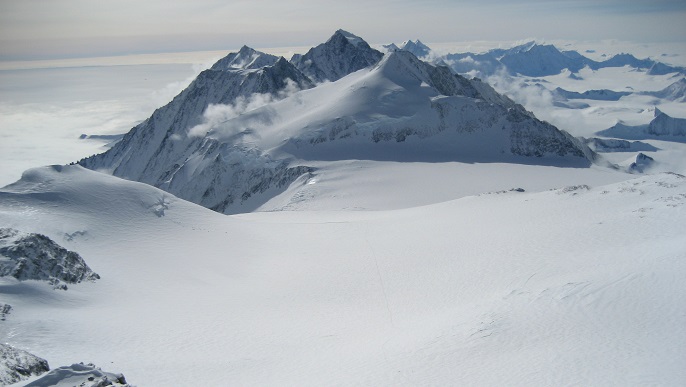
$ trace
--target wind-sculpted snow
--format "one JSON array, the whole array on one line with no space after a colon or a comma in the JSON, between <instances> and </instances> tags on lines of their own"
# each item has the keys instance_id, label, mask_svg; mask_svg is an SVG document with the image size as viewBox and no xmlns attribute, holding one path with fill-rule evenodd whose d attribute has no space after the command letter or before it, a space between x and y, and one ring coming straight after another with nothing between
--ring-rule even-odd
<instances>
[{"instance_id":1,"label":"wind-sculpted snow","mask_svg":"<svg viewBox=\"0 0 686 387\"><path fill-rule=\"evenodd\" d=\"M24 350L18 349L6 344L0 343L0 385L8 385L17 383L30 377L43 374L49 370L49 366L47 361L32 354Z\"/></svg>"},{"instance_id":2,"label":"wind-sculpted snow","mask_svg":"<svg viewBox=\"0 0 686 387\"><path fill-rule=\"evenodd\" d=\"M537 157L569 157L580 165L587 165L594 157L590 149L570 136L541 121L482 81L456 75L446 66L432 66L403 49L384 56L355 35L339 30L327 42L288 62L281 58L272 65L255 69L255 63L268 63L272 58L245 47L239 53L231 54L206 71L168 105L156 111L153 116L127 134L121 142L105 153L80 161L87 168L106 171L118 176L151 184L178 196L223 213L249 212L284 190L302 175L316 173L312 161L324 159L403 159L408 153L420 158L491 162L514 156ZM373 147L379 143L404 143L397 147ZM313 88L310 79L331 81Z\"/></svg>"},{"instance_id":3,"label":"wind-sculpted snow","mask_svg":"<svg viewBox=\"0 0 686 387\"><path fill-rule=\"evenodd\" d=\"M60 246L45 235L30 233L23 233L11 228L0 228L0 277L11 276L21 281L28 280L40 280L49 282L56 289L67 289L66 283L73 284L85 281L94 281L100 277L90 269L81 256Z\"/></svg>"}]
</instances>

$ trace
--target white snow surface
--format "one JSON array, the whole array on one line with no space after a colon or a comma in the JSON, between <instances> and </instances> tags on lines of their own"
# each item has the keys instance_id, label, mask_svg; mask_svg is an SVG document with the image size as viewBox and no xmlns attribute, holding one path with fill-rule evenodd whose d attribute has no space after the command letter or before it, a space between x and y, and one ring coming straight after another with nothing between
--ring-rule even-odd
<instances>
[{"instance_id":1,"label":"white snow surface","mask_svg":"<svg viewBox=\"0 0 686 387\"><path fill-rule=\"evenodd\" d=\"M627 168L641 151L654 159L640 176L595 165L583 168L547 158L453 158L427 151L442 144L441 136L417 148L418 138L378 143L345 137L313 144L288 140L282 131L295 130L299 119L314 123L312 128L343 137L346 120L330 121L351 112L358 125L427 121L435 112L419 109L417 118L397 106L422 106L436 102L460 109L460 98L408 92L429 90L419 72L404 78L385 64L296 94L212 127L210 137L233 140L247 149L258 147L274 158L291 151L314 169L283 189L266 192L267 202L252 198L241 204L242 215L223 216L152 187L73 166L29 169L16 184L0 189L0 226L46 235L64 247L80 254L101 280L70 285L67 292L53 290L48 283L0 278L0 305L6 313L0 324L0 340L46 359L54 366L92 362L124 374L133 385L527 385L683 385L686 380L686 285L683 280L686 269L686 184L683 176L662 171L686 173L686 144L663 136L641 141L655 148L603 153L605 159ZM123 106L160 106L191 80L172 85L154 105L131 97L136 87L147 94L161 87L140 83L141 74L161 79L166 67L123 67L100 83L102 71L84 68L36 71L3 74L1 114L9 126L0 142L4 183L16 180L21 166L70 161L96 151L65 148L82 133L110 135L132 126L133 118L122 119ZM544 119L576 136L590 136L617 123L646 126L660 110L672 117L686 118L682 76L649 74L626 66L532 78L495 75L496 88ZM577 93L603 89L633 93L611 102L579 98L576 110L554 105L551 93L557 86ZM252 72L275 59L247 49L225 68L245 67ZM458 145L477 154L494 147L493 138L481 132L478 141ZM66 96L93 103L75 105L64 111L45 108ZM61 369L67 385L80 384L87 373L67 367ZM341 30L337 44L365 49L357 37ZM382 115L364 110L366 96L386 104ZM76 112L95 112L82 125L66 124ZM55 133L48 136L30 128L48 121ZM51 87L47 79L80 86L69 89ZM13 99L45 103L26 108ZM260 130L236 131L242 122ZM316 117L331 124L318 127ZM21 126L25 139L13 133ZM137 111L136 120L150 115ZM91 93L74 93L85 86Z\"/></svg>"},{"instance_id":2,"label":"white snow surface","mask_svg":"<svg viewBox=\"0 0 686 387\"><path fill-rule=\"evenodd\" d=\"M149 186L73 166L40 168L27 171L19 182L0 190L0 224L21 230L42 233L83 256L102 277L98 282L73 285L68 292L59 292L42 283L0 280L0 294L14 308L0 331L0 339L48 359L51 364L70 364L85 360L124 372L129 382L138 385L566 385L680 385L686 378L686 282L686 177L674 174L647 175L613 184L562 186L558 189L536 193L507 191L481 194L435 204L388 211L339 211L252 213L226 217Z\"/></svg>"}]
</instances>

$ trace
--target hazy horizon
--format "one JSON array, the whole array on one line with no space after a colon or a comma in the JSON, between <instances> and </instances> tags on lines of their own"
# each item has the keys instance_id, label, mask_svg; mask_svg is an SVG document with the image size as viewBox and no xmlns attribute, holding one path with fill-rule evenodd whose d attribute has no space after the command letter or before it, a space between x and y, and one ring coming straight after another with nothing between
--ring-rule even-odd
<instances>
[{"instance_id":1,"label":"hazy horizon","mask_svg":"<svg viewBox=\"0 0 686 387\"><path fill-rule=\"evenodd\" d=\"M508 2L502 0L472 1L456 1L436 0L419 3L406 1L346 2L300 0L296 2L263 1L258 7L254 3L205 0L191 3L165 1L133 2L128 0L108 3L79 0L27 1L0 0L0 61L79 58L194 51L230 50L245 45L253 47L309 47L324 41L339 27L362 37L372 45L415 39L433 43L476 41L559 40L594 41L613 40L643 43L686 43L686 2L675 0L647 1L642 0L593 2L573 0Z\"/></svg>"}]
</instances>

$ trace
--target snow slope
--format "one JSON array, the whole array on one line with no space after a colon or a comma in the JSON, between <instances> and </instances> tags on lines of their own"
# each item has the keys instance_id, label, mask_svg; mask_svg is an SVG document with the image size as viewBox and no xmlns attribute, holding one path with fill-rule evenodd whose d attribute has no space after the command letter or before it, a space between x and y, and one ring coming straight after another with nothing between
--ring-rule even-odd
<instances>
[{"instance_id":1,"label":"snow slope","mask_svg":"<svg viewBox=\"0 0 686 387\"><path fill-rule=\"evenodd\" d=\"M98 282L72 285L67 293L55 291L42 282L0 282L3 298L15 307L3 325L0 340L28 350L58 365L86 361L115 366L135 385L441 385L562 385L566 384L677 385L686 379L685 286L686 264L686 177L664 173L597 187L577 185L539 193L497 192L426 206L391 211L305 212L253 213L227 217L182 200L156 188L73 166L29 170L21 181L0 191L0 223L23 231L40 232L83 256L102 277Z\"/></svg>"}]
</instances>

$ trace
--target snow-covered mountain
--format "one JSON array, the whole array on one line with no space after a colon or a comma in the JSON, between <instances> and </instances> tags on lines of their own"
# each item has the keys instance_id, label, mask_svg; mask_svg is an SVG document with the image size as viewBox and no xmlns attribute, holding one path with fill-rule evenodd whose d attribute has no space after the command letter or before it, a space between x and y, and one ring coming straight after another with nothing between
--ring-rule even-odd
<instances>
[{"instance_id":1,"label":"snow-covered mountain","mask_svg":"<svg viewBox=\"0 0 686 387\"><path fill-rule=\"evenodd\" d=\"M654 118L648 124L640 125L629 125L619 122L610 128L597 132L598 135L609 137L614 137L626 139L634 139L638 140L645 139L657 139L671 141L686 142L686 119L682 118L675 118L668 115L655 107Z\"/></svg>"},{"instance_id":2,"label":"snow-covered mountain","mask_svg":"<svg viewBox=\"0 0 686 387\"><path fill-rule=\"evenodd\" d=\"M632 92L616 91L604 89L594 90L588 90L582 93L570 91L558 87L552 92L557 96L562 99L586 99L602 101L616 101L620 99L625 96L632 94Z\"/></svg>"},{"instance_id":3,"label":"snow-covered mountain","mask_svg":"<svg viewBox=\"0 0 686 387\"><path fill-rule=\"evenodd\" d=\"M568 55L560 51L554 45L543 45L535 44L528 49L511 53L509 52L502 56L499 60L510 72L530 76L544 76L558 74L564 69L568 69L573 72L577 72L587 64L584 57Z\"/></svg>"},{"instance_id":4,"label":"snow-covered mountain","mask_svg":"<svg viewBox=\"0 0 686 387\"><path fill-rule=\"evenodd\" d=\"M639 94L647 95L666 100L670 101L679 102L686 102L686 78L681 78L681 79L661 90L652 92L643 92Z\"/></svg>"},{"instance_id":5,"label":"snow-covered mountain","mask_svg":"<svg viewBox=\"0 0 686 387\"><path fill-rule=\"evenodd\" d=\"M414 40L416 41L408 40L401 44L400 49L410 52L419 58L423 58L427 56L431 53L431 48L427 46L418 39Z\"/></svg>"},{"instance_id":6,"label":"snow-covered mountain","mask_svg":"<svg viewBox=\"0 0 686 387\"><path fill-rule=\"evenodd\" d=\"M594 138L582 139L584 143L588 144L590 148L597 152L629 152L648 151L653 152L659 150L659 149L652 145L641 141L630 141L618 139Z\"/></svg>"},{"instance_id":7,"label":"snow-covered mountain","mask_svg":"<svg viewBox=\"0 0 686 387\"><path fill-rule=\"evenodd\" d=\"M507 49L500 48L491 50L484 53L453 53L434 59L446 61L455 72L462 74L469 73L484 77L492 75L504 70L512 74L519 74L524 76L541 77L559 74L564 70L568 70L573 74L586 67L595 70L611 67L619 67L628 66L638 70L644 71L651 75L663 75L673 73L686 74L686 69L669 65L649 59L638 59L630 54L618 54L604 61L596 61L588 58L576 51L562 51L553 45L539 44L535 42L530 42Z\"/></svg>"},{"instance_id":8,"label":"snow-covered mountain","mask_svg":"<svg viewBox=\"0 0 686 387\"><path fill-rule=\"evenodd\" d=\"M338 29L328 41L310 49L305 55L295 54L290 61L304 74L316 82L335 81L351 73L376 64L384 54L372 48L361 38L351 33Z\"/></svg>"},{"instance_id":9,"label":"snow-covered mountain","mask_svg":"<svg viewBox=\"0 0 686 387\"><path fill-rule=\"evenodd\" d=\"M224 213L249 211L283 190L301 176L313 176L315 160L379 159L400 161L407 158L477 161L517 161L517 157L554 157L588 166L594 155L587 147L571 136L542 121L477 79L470 80L452 73L448 68L424 63L407 51L390 52L383 57L359 37L339 29L328 41L289 63L282 58L271 65L257 69L236 67L236 63L253 64L263 60L260 54L244 47L238 54L231 54L206 71L168 105L157 110L152 117L132 130L111 150L78 162L83 166L156 186L185 199ZM306 73L318 80L327 79L333 81L308 90L312 86ZM260 99L260 104L240 104L236 98L247 96L257 92L247 99Z\"/></svg>"}]
</instances>

